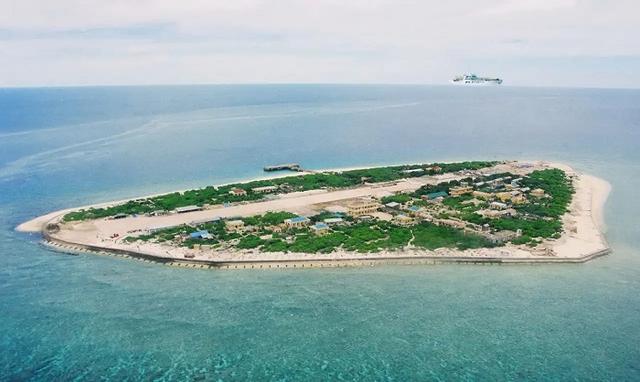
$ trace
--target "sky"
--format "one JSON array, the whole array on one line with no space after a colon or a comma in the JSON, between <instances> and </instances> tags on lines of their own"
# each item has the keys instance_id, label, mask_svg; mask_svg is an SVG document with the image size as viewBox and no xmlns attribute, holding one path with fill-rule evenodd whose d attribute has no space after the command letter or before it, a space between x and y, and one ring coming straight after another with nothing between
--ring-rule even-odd
<instances>
[{"instance_id":1,"label":"sky","mask_svg":"<svg viewBox=\"0 0 640 382\"><path fill-rule=\"evenodd\" d=\"M309 0L305 1L227 0L0 0L0 87L39 86L246 83L369 83L446 84L455 75L469 72L503 78L505 85L528 86L612 87L640 88L640 0L421 0Z\"/></svg>"}]
</instances>

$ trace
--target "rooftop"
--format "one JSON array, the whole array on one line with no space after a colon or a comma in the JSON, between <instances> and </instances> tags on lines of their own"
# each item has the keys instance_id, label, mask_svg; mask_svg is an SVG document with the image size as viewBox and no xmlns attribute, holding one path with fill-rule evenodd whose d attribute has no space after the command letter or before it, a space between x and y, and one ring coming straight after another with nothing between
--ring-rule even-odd
<instances>
[{"instance_id":1,"label":"rooftop","mask_svg":"<svg viewBox=\"0 0 640 382\"><path fill-rule=\"evenodd\" d=\"M306 217L302 216L297 216L295 217L284 220L294 223L303 222L310 220Z\"/></svg>"},{"instance_id":2,"label":"rooftop","mask_svg":"<svg viewBox=\"0 0 640 382\"><path fill-rule=\"evenodd\" d=\"M440 192L435 192L427 194L427 197L430 199L434 199L440 197L444 197L448 196L447 192L443 191L438 191Z\"/></svg>"}]
</instances>

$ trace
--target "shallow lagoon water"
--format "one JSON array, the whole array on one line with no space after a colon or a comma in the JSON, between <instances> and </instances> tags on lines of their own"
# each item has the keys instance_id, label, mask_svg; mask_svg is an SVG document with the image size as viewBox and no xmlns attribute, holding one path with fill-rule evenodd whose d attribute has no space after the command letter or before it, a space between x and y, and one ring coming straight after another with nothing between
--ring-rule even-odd
<instances>
[{"instance_id":1,"label":"shallow lagoon water","mask_svg":"<svg viewBox=\"0 0 640 382\"><path fill-rule=\"evenodd\" d=\"M640 186L640 91L620 90L529 88L462 88L415 86L215 86L28 89L0 89L0 292L0 379L57 380L138 380L490 380L640 380L640 203L634 199ZM262 165L296 161L311 169L442 160L511 159L559 160L605 179L613 185L605 216L613 254L586 264L485 266L465 265L408 266L272 271L212 271L180 269L123 259L90 255L70 256L49 251L39 245L37 236L17 233L12 228L24 220L53 209L262 176Z\"/></svg>"}]
</instances>

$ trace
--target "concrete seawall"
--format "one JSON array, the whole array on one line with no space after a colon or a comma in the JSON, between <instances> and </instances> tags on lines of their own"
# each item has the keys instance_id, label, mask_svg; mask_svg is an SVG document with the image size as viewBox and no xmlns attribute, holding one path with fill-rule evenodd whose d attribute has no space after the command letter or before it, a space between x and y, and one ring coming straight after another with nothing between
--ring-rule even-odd
<instances>
[{"instance_id":1,"label":"concrete seawall","mask_svg":"<svg viewBox=\"0 0 640 382\"><path fill-rule=\"evenodd\" d=\"M220 261L189 259L178 259L161 257L128 250L109 248L65 242L48 234L44 234L44 245L55 251L72 254L89 253L135 259L142 261L189 268L214 269L299 269L391 265L428 265L456 263L461 264L495 265L514 264L584 263L593 259L609 254L611 249L607 248L575 258L565 258L543 257L531 258L475 257L415 256L380 257L364 256L362 258L326 259L257 260Z\"/></svg>"}]
</instances>

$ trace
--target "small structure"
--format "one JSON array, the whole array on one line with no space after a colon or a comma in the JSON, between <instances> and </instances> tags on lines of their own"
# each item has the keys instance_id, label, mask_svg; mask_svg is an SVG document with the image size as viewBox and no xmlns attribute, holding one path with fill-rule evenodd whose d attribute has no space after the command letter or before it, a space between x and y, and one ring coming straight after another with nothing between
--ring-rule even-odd
<instances>
[{"instance_id":1,"label":"small structure","mask_svg":"<svg viewBox=\"0 0 640 382\"><path fill-rule=\"evenodd\" d=\"M493 195L494 194L486 192L478 191L473 191L472 195L477 198L485 200L491 199Z\"/></svg>"},{"instance_id":2,"label":"small structure","mask_svg":"<svg viewBox=\"0 0 640 382\"><path fill-rule=\"evenodd\" d=\"M380 205L377 201L369 199L360 199L351 203L347 207L349 216L357 217L370 214L378 210Z\"/></svg>"},{"instance_id":3,"label":"small structure","mask_svg":"<svg viewBox=\"0 0 640 382\"><path fill-rule=\"evenodd\" d=\"M517 232L506 230L502 230L504 231L500 231L493 233L483 233L482 235L491 242L495 244L503 243L514 239L521 236L521 231Z\"/></svg>"},{"instance_id":4,"label":"small structure","mask_svg":"<svg viewBox=\"0 0 640 382\"><path fill-rule=\"evenodd\" d=\"M471 194L473 191L473 187L471 186L455 186L457 187L452 187L448 190L450 195L455 197L460 196L467 194Z\"/></svg>"},{"instance_id":5,"label":"small structure","mask_svg":"<svg viewBox=\"0 0 640 382\"><path fill-rule=\"evenodd\" d=\"M511 208L506 208L508 209L501 210L485 209L476 211L475 213L482 216L486 218L492 219L504 217L509 216L514 216L518 213L515 209Z\"/></svg>"},{"instance_id":6,"label":"small structure","mask_svg":"<svg viewBox=\"0 0 640 382\"><path fill-rule=\"evenodd\" d=\"M435 192L427 194L426 196L426 200L431 201L435 200L439 198L444 198L448 196L447 192L443 191L438 191L440 192Z\"/></svg>"},{"instance_id":7,"label":"small structure","mask_svg":"<svg viewBox=\"0 0 640 382\"><path fill-rule=\"evenodd\" d=\"M413 205L409 207L408 206L407 210L410 214L415 216L416 214L422 210L421 206Z\"/></svg>"},{"instance_id":8,"label":"small structure","mask_svg":"<svg viewBox=\"0 0 640 382\"><path fill-rule=\"evenodd\" d=\"M230 190L229 193L230 194L234 196L243 196L247 195L247 191L243 189L239 188L234 188Z\"/></svg>"},{"instance_id":9,"label":"small structure","mask_svg":"<svg viewBox=\"0 0 640 382\"><path fill-rule=\"evenodd\" d=\"M513 195L512 196L511 192L500 192L495 194L497 198L504 202L510 201Z\"/></svg>"},{"instance_id":10,"label":"small structure","mask_svg":"<svg viewBox=\"0 0 640 382\"><path fill-rule=\"evenodd\" d=\"M495 201L490 203L490 208L496 210L503 210L507 208L508 208L508 206L507 204Z\"/></svg>"},{"instance_id":11,"label":"small structure","mask_svg":"<svg viewBox=\"0 0 640 382\"><path fill-rule=\"evenodd\" d=\"M320 222L317 223L310 227L312 232L320 237L329 233L329 227L326 223Z\"/></svg>"},{"instance_id":12,"label":"small structure","mask_svg":"<svg viewBox=\"0 0 640 382\"><path fill-rule=\"evenodd\" d=\"M197 211L201 211L203 208L200 206L194 205L190 205L188 206L178 207L174 210L178 213L185 213Z\"/></svg>"},{"instance_id":13,"label":"small structure","mask_svg":"<svg viewBox=\"0 0 640 382\"><path fill-rule=\"evenodd\" d=\"M266 166L262 169L266 172L269 172L286 170L293 171L302 172L303 170L299 164L295 163L287 163L285 164L281 164L269 166Z\"/></svg>"},{"instance_id":14,"label":"small structure","mask_svg":"<svg viewBox=\"0 0 640 382\"><path fill-rule=\"evenodd\" d=\"M388 202L390 203L386 203L385 206L386 207L394 209L398 208L402 205L400 203L396 202Z\"/></svg>"},{"instance_id":15,"label":"small structure","mask_svg":"<svg viewBox=\"0 0 640 382\"><path fill-rule=\"evenodd\" d=\"M545 192L544 190L540 188L536 188L536 189L530 191L530 193L532 196L539 197L543 197L545 196Z\"/></svg>"},{"instance_id":16,"label":"small structure","mask_svg":"<svg viewBox=\"0 0 640 382\"><path fill-rule=\"evenodd\" d=\"M409 226L415 224L415 220L413 218L403 214L399 214L399 215L394 216L393 221L396 224L402 226Z\"/></svg>"},{"instance_id":17,"label":"small structure","mask_svg":"<svg viewBox=\"0 0 640 382\"><path fill-rule=\"evenodd\" d=\"M230 232L240 232L244 230L244 222L241 220L237 219L235 220L230 220L225 222L225 229Z\"/></svg>"},{"instance_id":18,"label":"small structure","mask_svg":"<svg viewBox=\"0 0 640 382\"><path fill-rule=\"evenodd\" d=\"M401 172L405 174L413 174L420 173L424 172L424 169L420 168L413 168L415 169L410 169L402 170Z\"/></svg>"},{"instance_id":19,"label":"small structure","mask_svg":"<svg viewBox=\"0 0 640 382\"><path fill-rule=\"evenodd\" d=\"M310 221L307 217L301 216L297 216L292 218L286 219L285 218L284 223L287 228L301 228L307 226L310 222Z\"/></svg>"},{"instance_id":20,"label":"small structure","mask_svg":"<svg viewBox=\"0 0 640 382\"><path fill-rule=\"evenodd\" d=\"M523 204L527 202L527 200L525 196L521 194L516 195L512 196L511 201L514 204Z\"/></svg>"},{"instance_id":21,"label":"small structure","mask_svg":"<svg viewBox=\"0 0 640 382\"><path fill-rule=\"evenodd\" d=\"M335 218L330 218L324 219L324 223L331 225L334 224L340 224L344 222L343 218L337 217L333 217Z\"/></svg>"},{"instance_id":22,"label":"small structure","mask_svg":"<svg viewBox=\"0 0 640 382\"><path fill-rule=\"evenodd\" d=\"M251 190L257 193L268 193L273 192L278 190L278 187L276 186L265 186L261 187L256 187Z\"/></svg>"},{"instance_id":23,"label":"small structure","mask_svg":"<svg viewBox=\"0 0 640 382\"><path fill-rule=\"evenodd\" d=\"M128 215L124 213L119 213L115 215L111 218L114 219L122 219L127 217Z\"/></svg>"},{"instance_id":24,"label":"small structure","mask_svg":"<svg viewBox=\"0 0 640 382\"><path fill-rule=\"evenodd\" d=\"M210 239L214 237L206 230L199 230L201 231L196 231L191 233L190 236L191 239Z\"/></svg>"},{"instance_id":25,"label":"small structure","mask_svg":"<svg viewBox=\"0 0 640 382\"><path fill-rule=\"evenodd\" d=\"M466 224L466 223L460 220L450 219L440 219L436 221L437 226L438 225L445 226L449 226L449 227L461 229L465 228Z\"/></svg>"},{"instance_id":26,"label":"small structure","mask_svg":"<svg viewBox=\"0 0 640 382\"><path fill-rule=\"evenodd\" d=\"M279 233L283 231L283 229L282 225L273 225L265 227L266 229L271 231L275 233Z\"/></svg>"}]
</instances>

